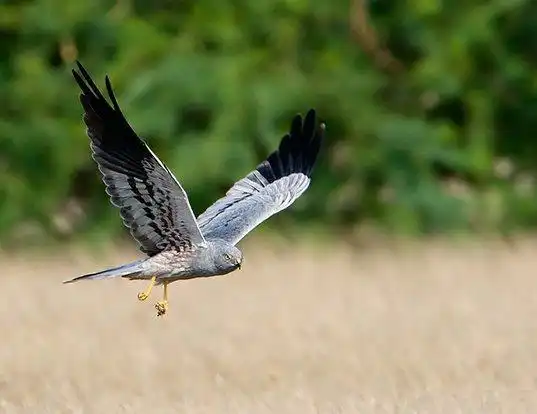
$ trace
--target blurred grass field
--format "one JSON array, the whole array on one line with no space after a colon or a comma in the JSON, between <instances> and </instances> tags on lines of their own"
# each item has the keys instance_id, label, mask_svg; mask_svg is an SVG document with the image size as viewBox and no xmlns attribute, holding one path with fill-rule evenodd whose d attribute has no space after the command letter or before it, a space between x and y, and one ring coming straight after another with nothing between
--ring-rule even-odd
<instances>
[{"instance_id":1,"label":"blurred grass field","mask_svg":"<svg viewBox=\"0 0 537 414\"><path fill-rule=\"evenodd\" d=\"M164 319L157 319L152 306L162 293L157 288L148 302L140 304L135 295L145 284L120 280L61 285L62 280L136 257L134 246L99 257L74 250L61 255L3 255L2 262L0 324L4 336L0 350L0 413L305 413L503 413L534 412L537 408L537 280L537 240L520 240L509 246L498 242L474 243L456 246L441 242L385 247L323 251L318 247L304 246L286 252L282 245L263 242L246 244L244 269L222 278L173 283L170 290L170 311Z\"/></svg>"}]
</instances>

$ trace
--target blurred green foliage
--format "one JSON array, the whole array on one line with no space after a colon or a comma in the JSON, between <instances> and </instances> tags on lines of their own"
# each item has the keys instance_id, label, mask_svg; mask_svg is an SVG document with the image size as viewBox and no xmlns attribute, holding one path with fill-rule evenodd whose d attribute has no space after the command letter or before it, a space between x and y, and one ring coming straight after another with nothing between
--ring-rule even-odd
<instances>
[{"instance_id":1,"label":"blurred green foliage","mask_svg":"<svg viewBox=\"0 0 537 414\"><path fill-rule=\"evenodd\" d=\"M530 228L537 224L534 180L537 163L537 43L537 3L529 0L403 0L348 1L294 0L98 0L82 2L62 0L5 0L0 5L0 235L3 240L65 236L95 231L122 232L118 212L109 205L90 153L82 122L77 88L70 74L74 59L80 59L101 87L109 73L121 106L133 127L177 175L189 193L194 210L199 213L275 148L293 115L314 106L327 124L327 140L309 192L274 223L318 224L349 229L368 221L391 232L412 234L454 231L488 231Z\"/></svg>"}]
</instances>

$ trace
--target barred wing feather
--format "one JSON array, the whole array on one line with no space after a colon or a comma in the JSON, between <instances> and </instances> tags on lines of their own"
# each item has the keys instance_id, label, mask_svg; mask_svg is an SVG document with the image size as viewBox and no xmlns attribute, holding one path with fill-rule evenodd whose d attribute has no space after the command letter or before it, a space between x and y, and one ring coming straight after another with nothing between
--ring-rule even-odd
<instances>
[{"instance_id":1,"label":"barred wing feather","mask_svg":"<svg viewBox=\"0 0 537 414\"><path fill-rule=\"evenodd\" d=\"M205 240L197 224L186 193L172 173L137 135L127 122L118 104L108 77L106 77L106 88L113 107L106 100L82 65L77 61L79 72L73 70L73 75L81 90L80 100L84 110L84 121L86 125L93 157L100 171L112 204L119 208L121 217L143 252L151 256L171 247L182 249L205 244Z\"/></svg>"}]
</instances>

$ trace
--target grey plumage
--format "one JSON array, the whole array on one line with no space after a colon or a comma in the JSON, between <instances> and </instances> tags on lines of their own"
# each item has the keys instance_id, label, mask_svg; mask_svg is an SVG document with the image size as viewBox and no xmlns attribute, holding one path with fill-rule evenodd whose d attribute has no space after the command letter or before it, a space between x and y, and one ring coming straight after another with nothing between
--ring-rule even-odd
<instances>
[{"instance_id":1,"label":"grey plumage","mask_svg":"<svg viewBox=\"0 0 537 414\"><path fill-rule=\"evenodd\" d=\"M304 121L298 115L293 119L290 132L283 137L278 148L244 178L234 184L224 197L218 200L198 217L198 225L206 238L220 238L234 245L260 223L280 211L291 205L308 187L310 183L310 175L320 147L324 124L319 131L315 127L315 112L311 109L307 114Z\"/></svg>"},{"instance_id":2,"label":"grey plumage","mask_svg":"<svg viewBox=\"0 0 537 414\"><path fill-rule=\"evenodd\" d=\"M325 124L316 127L316 114L312 108L303 119L300 115L295 116L291 124L290 132L283 137L278 148L245 177L234 184L223 198L218 200L196 219L190 206L187 194L171 172L136 134L126 120L116 100L109 78L105 78L106 87L112 106L108 103L82 65L77 61L79 72L73 70L73 75L81 90L80 100L84 110L83 120L86 126L93 158L97 164L112 204L120 209L121 219L148 258L111 269L78 277L65 283L86 279L99 279L113 277L123 277L131 279L152 279L154 283L166 284L174 280L227 274L241 266L242 252L234 245L264 220L291 205L309 186L311 173L320 149Z\"/></svg>"}]
</instances>

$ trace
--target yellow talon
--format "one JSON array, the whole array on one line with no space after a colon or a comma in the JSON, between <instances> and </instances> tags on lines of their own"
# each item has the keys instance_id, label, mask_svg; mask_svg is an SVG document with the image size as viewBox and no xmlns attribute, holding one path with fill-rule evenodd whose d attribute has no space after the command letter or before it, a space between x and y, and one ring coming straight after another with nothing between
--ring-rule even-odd
<instances>
[{"instance_id":1,"label":"yellow talon","mask_svg":"<svg viewBox=\"0 0 537 414\"><path fill-rule=\"evenodd\" d=\"M141 301L145 301L149 296L156 282L156 276L153 276L150 281L150 283L146 290L138 293L138 299Z\"/></svg>"},{"instance_id":2,"label":"yellow talon","mask_svg":"<svg viewBox=\"0 0 537 414\"><path fill-rule=\"evenodd\" d=\"M155 304L155 308L157 311L157 316L161 316L165 315L168 309L168 305L167 292L168 283L164 282L163 284L164 290L163 300L158 302Z\"/></svg>"}]
</instances>

